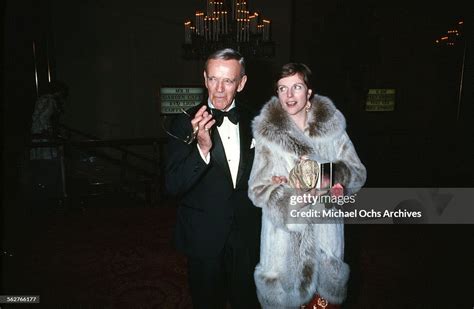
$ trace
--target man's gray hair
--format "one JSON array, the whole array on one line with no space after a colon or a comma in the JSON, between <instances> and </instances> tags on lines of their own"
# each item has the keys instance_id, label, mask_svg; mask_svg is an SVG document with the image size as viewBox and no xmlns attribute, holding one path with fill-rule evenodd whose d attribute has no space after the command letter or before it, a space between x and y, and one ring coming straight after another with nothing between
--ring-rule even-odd
<instances>
[{"instance_id":1,"label":"man's gray hair","mask_svg":"<svg viewBox=\"0 0 474 309\"><path fill-rule=\"evenodd\" d=\"M231 48L224 48L226 49L221 49L216 51L210 55L208 57L205 64L205 69L207 73L208 62L211 60L237 60L239 63L241 67L240 75L242 78L245 74L245 61L243 56L237 51Z\"/></svg>"}]
</instances>

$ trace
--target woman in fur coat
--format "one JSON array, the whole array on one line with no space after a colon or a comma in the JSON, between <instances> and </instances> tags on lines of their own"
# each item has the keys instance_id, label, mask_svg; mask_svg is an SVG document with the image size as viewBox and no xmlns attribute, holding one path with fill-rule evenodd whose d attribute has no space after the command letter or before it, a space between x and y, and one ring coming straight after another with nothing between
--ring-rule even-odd
<instances>
[{"instance_id":1,"label":"woman in fur coat","mask_svg":"<svg viewBox=\"0 0 474 309\"><path fill-rule=\"evenodd\" d=\"M278 98L274 97L264 105L259 115L253 120L253 130L255 141L255 157L249 183L249 195L254 204L262 209L261 256L254 274L259 300L263 308L298 308L311 302L311 309L313 304L341 304L346 296L346 287L349 276L349 266L343 261L344 249L344 230L342 221L322 224L310 224L312 220L291 222L290 215L292 210L324 209L325 205L316 203L296 204L291 199L297 194L302 195L303 191L291 187L288 182L290 170L305 156L315 156L333 162L333 181L343 186L345 191L353 193L362 187L366 179L366 170L359 158L345 130L345 118L328 98L313 94L310 81L311 72L305 64L290 63L282 67L277 84Z\"/></svg>"}]
</instances>

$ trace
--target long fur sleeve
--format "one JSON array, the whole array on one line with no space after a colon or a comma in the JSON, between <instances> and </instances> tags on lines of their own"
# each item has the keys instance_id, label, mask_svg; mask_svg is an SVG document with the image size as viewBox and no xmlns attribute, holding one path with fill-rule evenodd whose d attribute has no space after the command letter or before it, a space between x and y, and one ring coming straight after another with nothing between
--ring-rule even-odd
<instances>
[{"instance_id":1,"label":"long fur sleeve","mask_svg":"<svg viewBox=\"0 0 474 309\"><path fill-rule=\"evenodd\" d=\"M333 167L334 183L339 183L343 185L347 194L352 194L360 190L361 187L365 184L366 178L366 169L360 160L352 143L345 131L339 138L334 141L334 145L337 152L336 159L333 163Z\"/></svg>"},{"instance_id":2,"label":"long fur sleeve","mask_svg":"<svg viewBox=\"0 0 474 309\"><path fill-rule=\"evenodd\" d=\"M262 212L272 221L275 226L287 230L295 230L299 227L291 224L289 218L292 209L300 209L303 205L294 203L290 203L291 197L297 195L297 191L286 184L272 184L272 176L287 176L288 172L284 169L282 164L271 160L270 151L267 147L261 145L257 142L255 149L255 156L252 170L249 181L249 197L255 205L262 208Z\"/></svg>"}]
</instances>

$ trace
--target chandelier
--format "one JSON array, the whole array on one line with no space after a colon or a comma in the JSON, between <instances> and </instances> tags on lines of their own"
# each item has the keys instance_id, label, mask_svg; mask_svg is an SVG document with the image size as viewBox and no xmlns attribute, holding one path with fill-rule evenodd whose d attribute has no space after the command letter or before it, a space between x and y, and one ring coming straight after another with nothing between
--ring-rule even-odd
<instances>
[{"instance_id":1,"label":"chandelier","mask_svg":"<svg viewBox=\"0 0 474 309\"><path fill-rule=\"evenodd\" d=\"M232 48L238 51L247 58L273 57L275 52L275 44L271 40L271 21L265 18L258 12L254 12L251 16L247 4L247 0L225 0L218 2L207 0L206 11L196 11L194 23L190 19L184 23L184 42L183 47L185 59L206 59L208 55L217 50L223 48Z\"/></svg>"},{"instance_id":2,"label":"chandelier","mask_svg":"<svg viewBox=\"0 0 474 309\"><path fill-rule=\"evenodd\" d=\"M457 24L450 27L451 29L446 31L446 32L439 37L437 38L435 42L437 47L442 47L449 46L447 47L455 46L457 43L458 45L462 42L463 36L463 28L464 22L465 21L461 20L457 22Z\"/></svg>"}]
</instances>

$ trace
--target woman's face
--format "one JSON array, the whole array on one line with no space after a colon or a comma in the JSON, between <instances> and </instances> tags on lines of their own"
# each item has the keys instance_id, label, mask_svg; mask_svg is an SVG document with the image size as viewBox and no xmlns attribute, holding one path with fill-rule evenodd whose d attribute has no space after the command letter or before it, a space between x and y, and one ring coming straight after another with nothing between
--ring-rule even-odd
<instances>
[{"instance_id":1,"label":"woman's face","mask_svg":"<svg viewBox=\"0 0 474 309\"><path fill-rule=\"evenodd\" d=\"M306 113L305 108L311 95L312 90L307 87L302 77L298 74L294 74L294 75L282 78L277 83L277 91L280 103L283 109L291 116L296 116L296 117L304 115Z\"/></svg>"}]
</instances>

